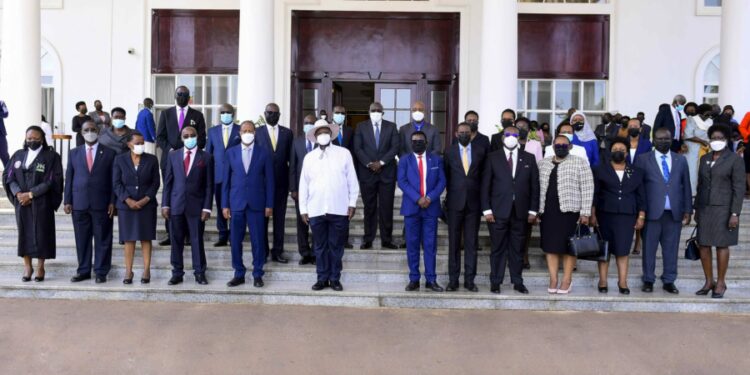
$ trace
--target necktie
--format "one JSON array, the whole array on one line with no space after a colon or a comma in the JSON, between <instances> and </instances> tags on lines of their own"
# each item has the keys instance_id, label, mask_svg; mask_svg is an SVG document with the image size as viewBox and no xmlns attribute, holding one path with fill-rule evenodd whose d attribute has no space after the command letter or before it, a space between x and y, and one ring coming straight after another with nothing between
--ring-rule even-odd
<instances>
[{"instance_id":1,"label":"necktie","mask_svg":"<svg viewBox=\"0 0 750 375\"><path fill-rule=\"evenodd\" d=\"M88 147L87 158L87 164L89 172L93 171L92 170L93 164L93 147Z\"/></svg>"},{"instance_id":2,"label":"necktie","mask_svg":"<svg viewBox=\"0 0 750 375\"><path fill-rule=\"evenodd\" d=\"M338 136L338 138L339 146L343 146L343 129L340 129Z\"/></svg>"},{"instance_id":3,"label":"necktie","mask_svg":"<svg viewBox=\"0 0 750 375\"><path fill-rule=\"evenodd\" d=\"M463 148L462 157L463 168L464 170L466 175L468 175L469 168L468 153L467 148L465 147Z\"/></svg>"},{"instance_id":4,"label":"necktie","mask_svg":"<svg viewBox=\"0 0 750 375\"><path fill-rule=\"evenodd\" d=\"M179 123L178 123L180 131L182 130L183 125L185 118L184 108L180 108Z\"/></svg>"},{"instance_id":5,"label":"necktie","mask_svg":"<svg viewBox=\"0 0 750 375\"><path fill-rule=\"evenodd\" d=\"M421 154L418 158L419 177L420 179L420 194L423 198L425 196L424 175L424 171L422 159L422 158Z\"/></svg>"},{"instance_id":6,"label":"necktie","mask_svg":"<svg viewBox=\"0 0 750 375\"><path fill-rule=\"evenodd\" d=\"M507 161L508 161L508 165L511 172L512 177L513 175L513 151L511 151Z\"/></svg>"},{"instance_id":7,"label":"necktie","mask_svg":"<svg viewBox=\"0 0 750 375\"><path fill-rule=\"evenodd\" d=\"M243 164L246 174L249 170L250 162L250 156L251 148L246 148L248 149L243 150Z\"/></svg>"},{"instance_id":8,"label":"necktie","mask_svg":"<svg viewBox=\"0 0 750 375\"><path fill-rule=\"evenodd\" d=\"M189 170L190 164L191 152L192 151L188 150L186 152L186 156L184 159L184 168L185 174L187 177Z\"/></svg>"},{"instance_id":9,"label":"necktie","mask_svg":"<svg viewBox=\"0 0 750 375\"><path fill-rule=\"evenodd\" d=\"M312 144L309 140L307 141L306 142L306 149L308 153L311 152L312 148Z\"/></svg>"},{"instance_id":10,"label":"necktie","mask_svg":"<svg viewBox=\"0 0 750 375\"><path fill-rule=\"evenodd\" d=\"M662 161L661 165L662 167L663 176L665 183L669 183L670 173L669 168L666 160L667 156L666 155L662 155L661 157Z\"/></svg>"},{"instance_id":11,"label":"necktie","mask_svg":"<svg viewBox=\"0 0 750 375\"><path fill-rule=\"evenodd\" d=\"M226 148L228 144L229 132L230 127L224 127L223 141L225 148Z\"/></svg>"},{"instance_id":12,"label":"necktie","mask_svg":"<svg viewBox=\"0 0 750 375\"><path fill-rule=\"evenodd\" d=\"M276 149L276 138L275 131L276 127L275 126L271 126L269 129L269 134L271 139L272 147L275 152Z\"/></svg>"},{"instance_id":13,"label":"necktie","mask_svg":"<svg viewBox=\"0 0 750 375\"><path fill-rule=\"evenodd\" d=\"M380 149L379 148L379 143L380 133L379 124L375 124L375 140L376 148Z\"/></svg>"}]
</instances>

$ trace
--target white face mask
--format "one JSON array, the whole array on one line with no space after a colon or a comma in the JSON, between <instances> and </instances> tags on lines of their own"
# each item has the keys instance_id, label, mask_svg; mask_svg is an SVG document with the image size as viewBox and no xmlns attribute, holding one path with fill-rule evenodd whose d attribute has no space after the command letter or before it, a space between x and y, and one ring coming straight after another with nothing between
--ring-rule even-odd
<instances>
[{"instance_id":1,"label":"white face mask","mask_svg":"<svg viewBox=\"0 0 750 375\"><path fill-rule=\"evenodd\" d=\"M248 145L252 144L254 141L254 133L245 133L241 134L241 139L243 144Z\"/></svg>"},{"instance_id":2,"label":"white face mask","mask_svg":"<svg viewBox=\"0 0 750 375\"><path fill-rule=\"evenodd\" d=\"M504 137L504 143L505 147L511 150L515 149L518 145L518 138L516 137L511 136L508 136Z\"/></svg>"},{"instance_id":3,"label":"white face mask","mask_svg":"<svg viewBox=\"0 0 750 375\"><path fill-rule=\"evenodd\" d=\"M368 115L370 115L371 122L374 124L379 123L381 122L383 115L381 112L372 112Z\"/></svg>"},{"instance_id":4,"label":"white face mask","mask_svg":"<svg viewBox=\"0 0 750 375\"><path fill-rule=\"evenodd\" d=\"M327 133L324 133L317 135L316 140L318 144L322 146L326 146L330 143L331 137L331 135Z\"/></svg>"},{"instance_id":5,"label":"white face mask","mask_svg":"<svg viewBox=\"0 0 750 375\"><path fill-rule=\"evenodd\" d=\"M83 134L83 137L87 143L92 143L96 142L98 138L98 134L93 132L88 132Z\"/></svg>"},{"instance_id":6,"label":"white face mask","mask_svg":"<svg viewBox=\"0 0 750 375\"><path fill-rule=\"evenodd\" d=\"M424 112L418 111L414 111L416 112L412 112L412 119L416 122L421 122L424 118Z\"/></svg>"},{"instance_id":7,"label":"white face mask","mask_svg":"<svg viewBox=\"0 0 750 375\"><path fill-rule=\"evenodd\" d=\"M144 153L145 149L145 145L141 145L143 144L139 145L134 145L133 150L133 151L136 155L140 155Z\"/></svg>"},{"instance_id":8,"label":"white face mask","mask_svg":"<svg viewBox=\"0 0 750 375\"><path fill-rule=\"evenodd\" d=\"M710 144L710 148L714 151L716 152L721 151L726 147L727 143L726 141L720 141L716 140L718 141L711 141Z\"/></svg>"},{"instance_id":9,"label":"white face mask","mask_svg":"<svg viewBox=\"0 0 750 375\"><path fill-rule=\"evenodd\" d=\"M322 115L321 114L320 119L325 120L327 119L327 115Z\"/></svg>"}]
</instances>

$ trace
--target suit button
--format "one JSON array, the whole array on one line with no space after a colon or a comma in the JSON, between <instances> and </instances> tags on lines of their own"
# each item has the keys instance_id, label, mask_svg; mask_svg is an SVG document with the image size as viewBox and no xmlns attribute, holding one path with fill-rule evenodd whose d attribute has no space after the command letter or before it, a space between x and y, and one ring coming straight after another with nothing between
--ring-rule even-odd
<instances>
[{"instance_id":1,"label":"suit button","mask_svg":"<svg viewBox=\"0 0 750 375\"><path fill-rule=\"evenodd\" d=\"M139 188L139 186L134 187L136 188L137 191Z\"/></svg>"},{"instance_id":2,"label":"suit button","mask_svg":"<svg viewBox=\"0 0 750 375\"><path fill-rule=\"evenodd\" d=\"M618 196L618 200L621 200L623 198L619 197Z\"/></svg>"}]
</instances>

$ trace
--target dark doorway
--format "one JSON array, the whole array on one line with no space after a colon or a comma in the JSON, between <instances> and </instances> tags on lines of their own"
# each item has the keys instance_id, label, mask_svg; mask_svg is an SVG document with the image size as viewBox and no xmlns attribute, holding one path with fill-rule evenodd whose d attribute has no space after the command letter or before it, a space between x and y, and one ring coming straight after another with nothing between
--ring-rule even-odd
<instances>
[{"instance_id":1,"label":"dark doorway","mask_svg":"<svg viewBox=\"0 0 750 375\"><path fill-rule=\"evenodd\" d=\"M445 134L452 134L457 119L458 89L459 13L324 12L294 11L292 15L292 61L291 114L292 128L297 132L301 129L303 116L310 113L318 114L322 108L331 114L333 105L340 103L346 105L348 114L347 123L353 126L368 118L367 110L371 101L381 101L385 110L384 117L400 126L409 122L411 104L418 99L425 103L427 118Z\"/></svg>"}]
</instances>

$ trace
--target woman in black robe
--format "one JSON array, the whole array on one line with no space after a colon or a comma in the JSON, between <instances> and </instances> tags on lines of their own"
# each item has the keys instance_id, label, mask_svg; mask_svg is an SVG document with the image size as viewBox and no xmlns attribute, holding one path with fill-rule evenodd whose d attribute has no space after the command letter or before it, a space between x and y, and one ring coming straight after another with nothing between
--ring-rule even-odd
<instances>
[{"instance_id":1,"label":"woman in black robe","mask_svg":"<svg viewBox=\"0 0 750 375\"><path fill-rule=\"evenodd\" d=\"M14 203L18 230L18 255L24 259L25 270L22 279L25 283L30 281L33 273L32 258L38 258L37 276L33 279L38 282L44 281L44 263L46 259L54 259L56 255L55 211L59 208L63 197L63 174L60 156L46 143L44 131L39 126L30 126L26 132L26 140L22 149L14 153L3 175L5 190L9 200Z\"/></svg>"}]
</instances>

